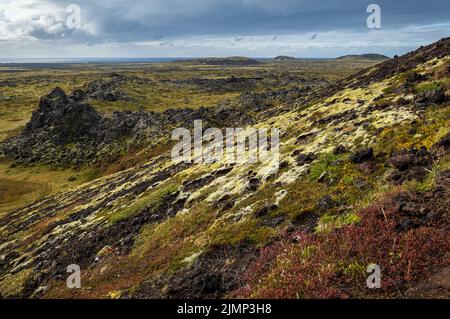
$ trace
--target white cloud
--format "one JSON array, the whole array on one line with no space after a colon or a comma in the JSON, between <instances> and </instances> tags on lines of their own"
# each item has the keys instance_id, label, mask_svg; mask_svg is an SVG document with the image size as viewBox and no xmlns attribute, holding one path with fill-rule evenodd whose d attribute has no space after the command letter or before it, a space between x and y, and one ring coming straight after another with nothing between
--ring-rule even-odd
<instances>
[{"instance_id":1,"label":"white cloud","mask_svg":"<svg viewBox=\"0 0 450 319\"><path fill-rule=\"evenodd\" d=\"M0 41L13 40L17 41L43 38L43 39L64 37L68 33L72 31L67 27L66 22L68 15L66 11L66 6L43 0L1 0L0 15ZM83 28L83 32L89 32L89 29Z\"/></svg>"}]
</instances>

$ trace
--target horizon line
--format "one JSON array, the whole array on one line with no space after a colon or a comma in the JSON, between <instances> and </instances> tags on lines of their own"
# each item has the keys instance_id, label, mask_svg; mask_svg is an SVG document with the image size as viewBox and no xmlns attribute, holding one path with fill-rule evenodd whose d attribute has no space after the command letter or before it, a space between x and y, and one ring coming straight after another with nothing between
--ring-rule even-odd
<instances>
[{"instance_id":1,"label":"horizon line","mask_svg":"<svg viewBox=\"0 0 450 319\"><path fill-rule=\"evenodd\" d=\"M20 58L14 57L0 57L0 64L8 64L21 63L18 61L27 61L34 60L38 61L51 60L62 60L59 63L72 63L69 60L118 60L122 59L135 60L167 59L173 60L180 59L184 60L195 59L219 58L223 59L235 57L240 57L252 59L275 59L276 57L283 56L300 60L305 59L328 60L335 59L340 57L349 56L355 56L369 54L374 54L383 55L389 58L392 58L386 54L372 53L362 53L360 54L347 54L341 55L334 57L313 57L307 56L301 57L281 54L281 55L261 57L239 55L223 56L179 56L177 57L173 56L167 57L163 56L159 57L129 57L125 56L109 57L41 57L37 58L29 57L24 57ZM30 63L45 63L45 62L27 62ZM53 62L54 64L59 62ZM51 62L47 62L48 63L53 63Z\"/></svg>"}]
</instances>

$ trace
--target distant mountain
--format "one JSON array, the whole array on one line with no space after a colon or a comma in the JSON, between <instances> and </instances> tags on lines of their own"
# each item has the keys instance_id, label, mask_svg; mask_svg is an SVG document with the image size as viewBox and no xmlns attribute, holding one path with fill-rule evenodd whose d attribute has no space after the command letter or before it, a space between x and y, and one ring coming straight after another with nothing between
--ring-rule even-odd
<instances>
[{"instance_id":1,"label":"distant mountain","mask_svg":"<svg viewBox=\"0 0 450 319\"><path fill-rule=\"evenodd\" d=\"M262 63L258 61L247 57L233 56L234 57L217 58L213 57L209 58L201 58L189 60L184 60L179 62L186 62L202 64L209 65L216 65L235 66L258 65Z\"/></svg>"},{"instance_id":2,"label":"distant mountain","mask_svg":"<svg viewBox=\"0 0 450 319\"><path fill-rule=\"evenodd\" d=\"M282 55L275 57L274 60L281 61L285 61L298 60L294 57L286 56Z\"/></svg>"},{"instance_id":3,"label":"distant mountain","mask_svg":"<svg viewBox=\"0 0 450 319\"><path fill-rule=\"evenodd\" d=\"M378 54L361 54L359 55L347 55L336 58L336 60L359 59L380 60L389 60L390 58L384 55Z\"/></svg>"}]
</instances>

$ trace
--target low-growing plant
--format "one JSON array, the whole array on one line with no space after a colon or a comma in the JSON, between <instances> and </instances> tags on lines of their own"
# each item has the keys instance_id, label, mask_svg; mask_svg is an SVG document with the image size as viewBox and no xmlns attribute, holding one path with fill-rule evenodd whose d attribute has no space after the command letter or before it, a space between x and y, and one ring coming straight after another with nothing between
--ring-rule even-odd
<instances>
[{"instance_id":1,"label":"low-growing plant","mask_svg":"<svg viewBox=\"0 0 450 319\"><path fill-rule=\"evenodd\" d=\"M425 82L421 83L416 86L416 92L419 93L427 91L431 91L439 89L443 87L443 83L438 81L433 81L435 82Z\"/></svg>"},{"instance_id":2,"label":"low-growing plant","mask_svg":"<svg viewBox=\"0 0 450 319\"><path fill-rule=\"evenodd\" d=\"M431 272L434 266L444 264L450 247L450 242L445 226L433 228L426 226L399 233L396 228L398 215L394 204L390 199L378 203L360 212L361 221L328 233L312 234L298 233L288 235L281 241L262 249L259 256L248 268L244 276L245 286L234 292L235 296L261 298L339 298L351 293L357 296L368 296L378 293L397 291L399 282L404 285L422 278ZM362 273L370 263L376 263L381 267L382 277L382 288L376 291L366 288L366 278Z\"/></svg>"}]
</instances>

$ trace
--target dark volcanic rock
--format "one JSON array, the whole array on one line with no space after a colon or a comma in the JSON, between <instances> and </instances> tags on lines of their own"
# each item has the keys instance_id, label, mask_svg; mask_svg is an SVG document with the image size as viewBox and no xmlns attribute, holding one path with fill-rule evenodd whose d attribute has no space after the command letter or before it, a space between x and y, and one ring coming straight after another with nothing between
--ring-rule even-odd
<instances>
[{"instance_id":1,"label":"dark volcanic rock","mask_svg":"<svg viewBox=\"0 0 450 319\"><path fill-rule=\"evenodd\" d=\"M79 89L76 89L70 94L69 99L76 102L80 102L84 100L86 98L86 94L83 90Z\"/></svg>"},{"instance_id":2,"label":"dark volcanic rock","mask_svg":"<svg viewBox=\"0 0 450 319\"><path fill-rule=\"evenodd\" d=\"M236 246L224 245L213 247L198 257L191 266L182 269L171 275L164 275L159 278L150 280L141 284L130 293L129 297L136 298L185 298L189 299L196 298L219 298L223 296L227 293L241 286L242 282L241 277L246 267L255 256L256 249L240 245Z\"/></svg>"},{"instance_id":3,"label":"dark volcanic rock","mask_svg":"<svg viewBox=\"0 0 450 319\"><path fill-rule=\"evenodd\" d=\"M425 192L413 192L415 193L404 192L397 194L393 199L394 206L397 225L396 229L400 232L405 231L427 225L444 225L448 224L448 207L450 203L449 189L450 181L450 171L447 170L441 173L436 180L436 187L429 191Z\"/></svg>"},{"instance_id":4,"label":"dark volcanic rock","mask_svg":"<svg viewBox=\"0 0 450 319\"><path fill-rule=\"evenodd\" d=\"M348 121L356 119L357 115L354 109L352 109L339 113L330 115L319 119L314 121L314 124L318 124L319 125L324 124L328 124L337 121Z\"/></svg>"},{"instance_id":5,"label":"dark volcanic rock","mask_svg":"<svg viewBox=\"0 0 450 319\"><path fill-rule=\"evenodd\" d=\"M126 81L126 77L118 75L113 74L111 79L109 80L102 79L96 80L88 84L84 91L84 96L92 98L107 101L129 100L128 96L120 88L121 84L122 84Z\"/></svg>"},{"instance_id":6,"label":"dark volcanic rock","mask_svg":"<svg viewBox=\"0 0 450 319\"><path fill-rule=\"evenodd\" d=\"M80 102L69 102L63 90L57 87L48 95L41 98L39 105L39 109L33 113L31 120L26 126L23 135L29 137L33 137L39 134L46 134L52 137L53 141L57 144L70 143L74 141L85 139L95 138L102 120L95 110L88 104Z\"/></svg>"},{"instance_id":7,"label":"dark volcanic rock","mask_svg":"<svg viewBox=\"0 0 450 319\"><path fill-rule=\"evenodd\" d=\"M444 56L448 55L450 51L450 38L444 38L439 41L411 52L400 57L386 61L378 65L374 71L369 73L365 70L361 71L347 79L352 82L350 87L359 87L362 85L367 85L371 83L378 82L391 77L395 74L413 69L417 67L417 65L423 63L432 59L432 58Z\"/></svg>"},{"instance_id":8,"label":"dark volcanic rock","mask_svg":"<svg viewBox=\"0 0 450 319\"><path fill-rule=\"evenodd\" d=\"M255 87L257 82L261 78L254 78L238 77L232 76L228 78L211 79L205 78L196 78L184 80L166 81L172 83L177 86L193 86L207 92L229 92L250 91Z\"/></svg>"},{"instance_id":9,"label":"dark volcanic rock","mask_svg":"<svg viewBox=\"0 0 450 319\"><path fill-rule=\"evenodd\" d=\"M49 94L41 98L38 110L34 112L30 121L19 135L8 140L1 146L3 153L7 156L15 159L19 162L26 163L40 162L58 164L77 164L98 158L97 153L106 151L115 152L120 151L114 148L121 137L128 136L137 139L142 138L141 134L161 134L161 127L162 119L149 113L115 112L111 118L106 118L97 113L95 109L87 103L82 101L82 91L77 91L68 98L61 88L56 88Z\"/></svg>"},{"instance_id":10,"label":"dark volcanic rock","mask_svg":"<svg viewBox=\"0 0 450 319\"><path fill-rule=\"evenodd\" d=\"M425 81L428 78L424 75L416 72L411 72L413 71L409 72L406 75L405 85L409 87L410 86L417 83Z\"/></svg>"},{"instance_id":11,"label":"dark volcanic rock","mask_svg":"<svg viewBox=\"0 0 450 319\"><path fill-rule=\"evenodd\" d=\"M425 107L431 104L437 104L445 102L446 100L445 90L441 87L440 88L433 90L420 93L415 97L414 102L416 106L421 107Z\"/></svg>"},{"instance_id":12,"label":"dark volcanic rock","mask_svg":"<svg viewBox=\"0 0 450 319\"><path fill-rule=\"evenodd\" d=\"M444 147L446 149L450 148L450 133L447 133L446 135L439 140L436 144L436 146L440 147Z\"/></svg>"},{"instance_id":13,"label":"dark volcanic rock","mask_svg":"<svg viewBox=\"0 0 450 319\"><path fill-rule=\"evenodd\" d=\"M51 91L47 96L42 98L41 100L45 100L52 101L56 103L66 103L68 102L67 97L65 93L60 87L57 87Z\"/></svg>"},{"instance_id":14,"label":"dark volcanic rock","mask_svg":"<svg viewBox=\"0 0 450 319\"><path fill-rule=\"evenodd\" d=\"M97 161L108 161L112 159L130 144L136 147L153 144L160 136L170 136L170 131L174 126L192 128L195 119L202 119L205 129L212 124L220 126L239 126L243 123L251 123L251 117L247 114L248 110L238 107L231 107L227 109L208 108L202 107L195 110L187 108L183 109L170 109L161 113L147 112L115 111L111 117L102 116L85 100L98 90L108 93L101 88L103 84L93 84L86 90L76 90L67 97L62 89L56 88L49 94L41 98L38 110L34 112L31 120L19 135L9 139L0 145L0 150L8 157L14 159L18 162L30 164L40 162L47 164L69 165ZM113 76L113 81L119 82L123 80L121 76Z\"/></svg>"},{"instance_id":15,"label":"dark volcanic rock","mask_svg":"<svg viewBox=\"0 0 450 319\"><path fill-rule=\"evenodd\" d=\"M393 153L388 162L392 166L396 169L390 174L389 179L395 183L400 184L407 180L423 180L428 173L431 168L432 164L432 157L428 150L424 146L420 149L413 148L411 149L398 151Z\"/></svg>"},{"instance_id":16,"label":"dark volcanic rock","mask_svg":"<svg viewBox=\"0 0 450 319\"><path fill-rule=\"evenodd\" d=\"M256 217L261 217L265 216L270 212L278 208L278 206L274 204L265 204L254 213Z\"/></svg>"},{"instance_id":17,"label":"dark volcanic rock","mask_svg":"<svg viewBox=\"0 0 450 319\"><path fill-rule=\"evenodd\" d=\"M312 153L304 154L301 153L297 155L295 159L298 164L301 165L309 164L314 161L317 157L316 155Z\"/></svg>"},{"instance_id":18,"label":"dark volcanic rock","mask_svg":"<svg viewBox=\"0 0 450 319\"><path fill-rule=\"evenodd\" d=\"M389 163L397 169L401 171L404 171L413 166L424 166L429 167L432 163L432 159L430 154L427 149L423 147L419 150L414 148L407 150L402 150L394 153L390 158Z\"/></svg>"},{"instance_id":19,"label":"dark volcanic rock","mask_svg":"<svg viewBox=\"0 0 450 319\"><path fill-rule=\"evenodd\" d=\"M317 207L320 212L323 212L335 206L336 204L336 202L328 195L326 195L320 199L317 204Z\"/></svg>"},{"instance_id":20,"label":"dark volcanic rock","mask_svg":"<svg viewBox=\"0 0 450 319\"><path fill-rule=\"evenodd\" d=\"M256 191L259 187L261 183L260 179L255 177L253 177L249 179L247 184L246 187L249 191Z\"/></svg>"},{"instance_id":21,"label":"dark volcanic rock","mask_svg":"<svg viewBox=\"0 0 450 319\"><path fill-rule=\"evenodd\" d=\"M342 154L346 152L346 148L342 145L338 145L333 151L333 154L337 155Z\"/></svg>"},{"instance_id":22,"label":"dark volcanic rock","mask_svg":"<svg viewBox=\"0 0 450 319\"><path fill-rule=\"evenodd\" d=\"M311 211L307 211L295 217L294 224L295 229L309 233L314 231L318 223L319 219L319 215L317 212Z\"/></svg>"},{"instance_id":23,"label":"dark volcanic rock","mask_svg":"<svg viewBox=\"0 0 450 319\"><path fill-rule=\"evenodd\" d=\"M368 160L373 159L374 156L372 148L365 148L367 149L362 149L357 151L353 154L351 155L350 160L354 163L361 163Z\"/></svg>"}]
</instances>

